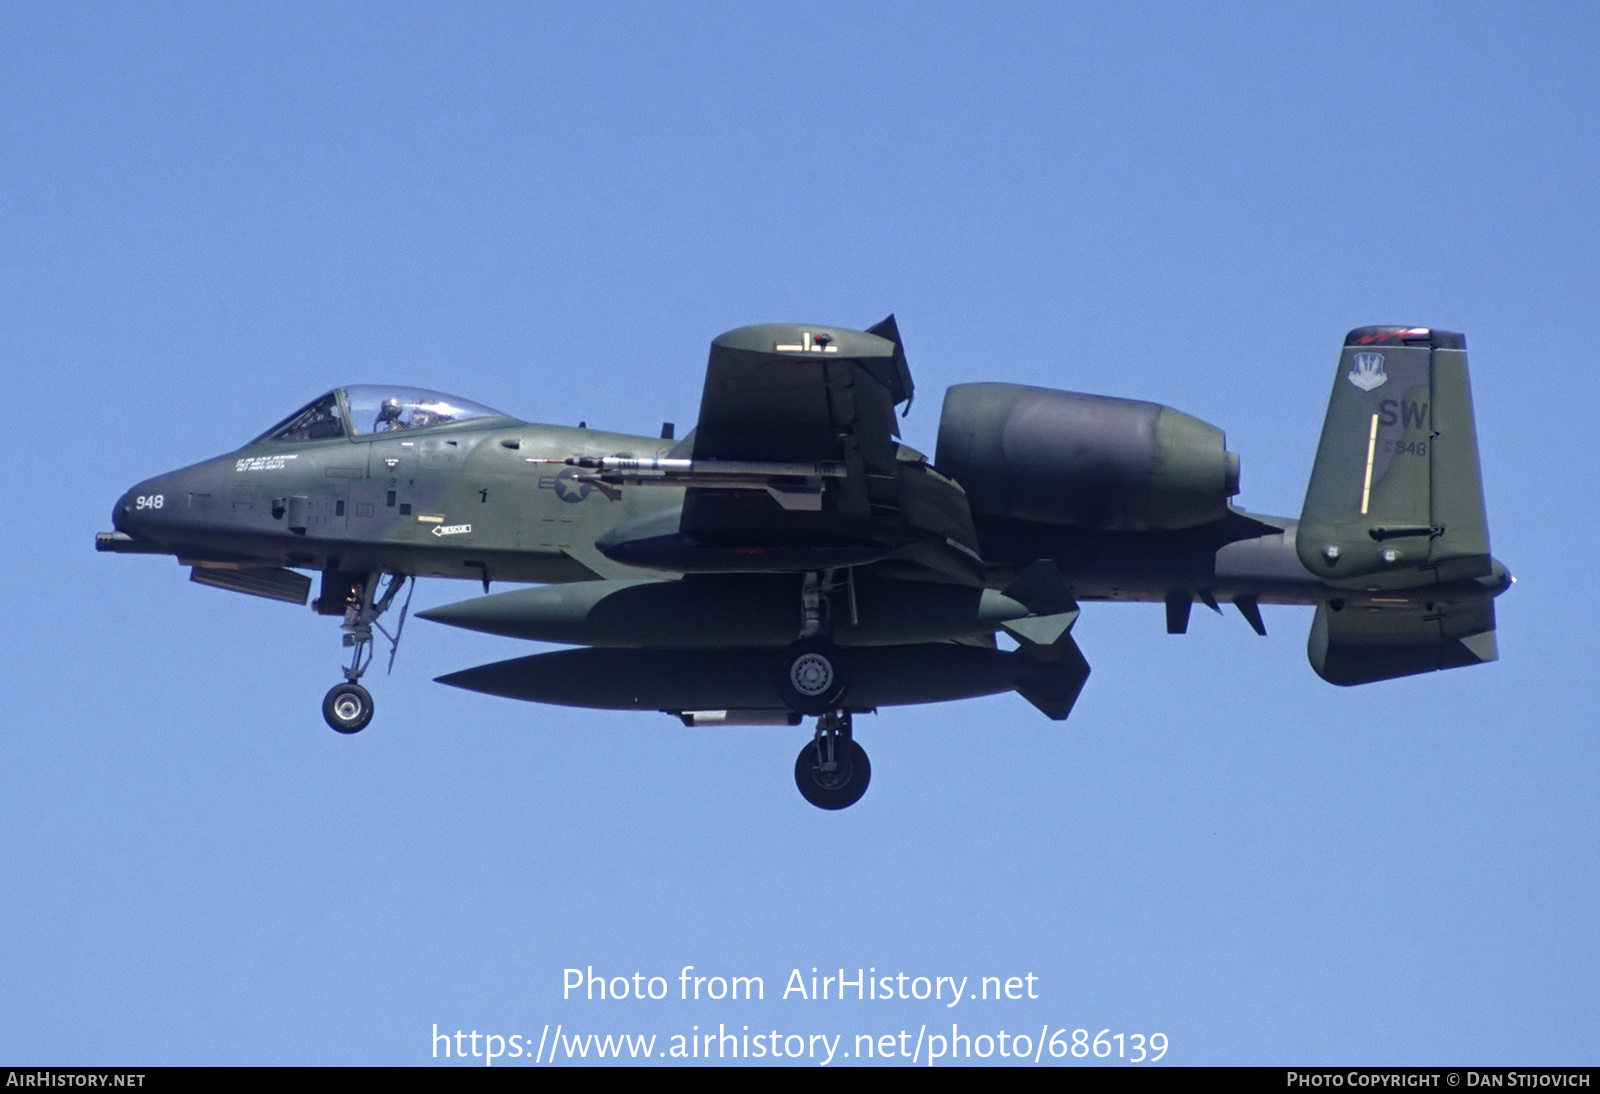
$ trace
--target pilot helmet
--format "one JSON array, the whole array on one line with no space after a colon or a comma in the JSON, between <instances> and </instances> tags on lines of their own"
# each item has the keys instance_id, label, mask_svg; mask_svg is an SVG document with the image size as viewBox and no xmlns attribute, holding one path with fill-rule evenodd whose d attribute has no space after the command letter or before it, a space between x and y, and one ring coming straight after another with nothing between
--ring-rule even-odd
<instances>
[{"instance_id":1,"label":"pilot helmet","mask_svg":"<svg viewBox=\"0 0 1600 1094\"><path fill-rule=\"evenodd\" d=\"M402 403L397 397L390 397L383 400L377 420L381 422L398 421L402 412Z\"/></svg>"}]
</instances>

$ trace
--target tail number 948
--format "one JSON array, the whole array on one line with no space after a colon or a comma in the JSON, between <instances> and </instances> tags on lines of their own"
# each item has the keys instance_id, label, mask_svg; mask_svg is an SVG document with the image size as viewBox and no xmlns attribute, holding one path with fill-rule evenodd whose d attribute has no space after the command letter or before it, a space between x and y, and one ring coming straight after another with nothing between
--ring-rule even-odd
<instances>
[{"instance_id":1,"label":"tail number 948","mask_svg":"<svg viewBox=\"0 0 1600 1094\"><path fill-rule=\"evenodd\" d=\"M160 494L153 495L142 495L137 497L135 503L135 508L139 510L154 509L158 510L164 507L164 495Z\"/></svg>"}]
</instances>

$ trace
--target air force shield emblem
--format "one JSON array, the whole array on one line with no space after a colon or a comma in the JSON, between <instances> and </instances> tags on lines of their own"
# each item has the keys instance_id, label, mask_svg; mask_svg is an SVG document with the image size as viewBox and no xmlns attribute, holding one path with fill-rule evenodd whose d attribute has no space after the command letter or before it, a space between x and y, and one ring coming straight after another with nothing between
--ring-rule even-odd
<instances>
[{"instance_id":1,"label":"air force shield emblem","mask_svg":"<svg viewBox=\"0 0 1600 1094\"><path fill-rule=\"evenodd\" d=\"M1356 354L1353 359L1354 368L1346 375L1349 382L1364 391L1371 391L1385 383L1388 378L1384 370L1384 357L1381 353L1368 352Z\"/></svg>"}]
</instances>

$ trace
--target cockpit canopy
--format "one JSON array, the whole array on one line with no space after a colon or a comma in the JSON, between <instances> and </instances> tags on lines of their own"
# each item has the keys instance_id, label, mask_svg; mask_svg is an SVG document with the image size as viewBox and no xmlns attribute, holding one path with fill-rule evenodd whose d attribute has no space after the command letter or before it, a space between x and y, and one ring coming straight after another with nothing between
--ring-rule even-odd
<instances>
[{"instance_id":1,"label":"cockpit canopy","mask_svg":"<svg viewBox=\"0 0 1600 1094\"><path fill-rule=\"evenodd\" d=\"M426 389L380 385L353 385L329 393L312 402L258 438L254 443L315 440L425 429L477 420L509 417L500 412L476 403Z\"/></svg>"}]
</instances>

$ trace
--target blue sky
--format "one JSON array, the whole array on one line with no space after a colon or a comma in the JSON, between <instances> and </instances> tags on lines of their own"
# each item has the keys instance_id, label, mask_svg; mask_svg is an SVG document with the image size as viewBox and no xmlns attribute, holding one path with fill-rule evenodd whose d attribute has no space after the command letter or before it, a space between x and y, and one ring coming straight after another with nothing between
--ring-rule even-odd
<instances>
[{"instance_id":1,"label":"blue sky","mask_svg":"<svg viewBox=\"0 0 1600 1094\"><path fill-rule=\"evenodd\" d=\"M432 1028L500 1034L684 1034L722 1027L853 1039L859 1034L1165 1033L1174 1063L1596 1063L1597 763L1584 546L1595 537L1596 273L1600 21L1587 5L845 5L27 4L0 2L0 352L12 405L2 653L9 700L0 739L0 1062L65 1063L432 1063ZM1243 462L1244 507L1297 514L1343 333L1366 323L1424 324L1467 332L1494 549L1520 581L1499 603L1501 661L1490 667L1341 690L1318 681L1304 659L1308 609L1266 608L1268 639L1200 611L1186 637L1166 636L1159 605L1088 607L1075 634L1095 671L1070 721L1052 724L1016 695L861 718L875 777L858 807L824 815L797 797L790 773L804 730L687 730L666 717L544 708L445 689L432 677L534 648L414 621L363 734L341 739L317 715L342 659L333 620L189 583L172 560L94 554L116 496L140 478L235 448L318 393L347 382L399 382L450 391L528 419L642 432L693 421L709 339L747 322L808 321L863 327L895 312L919 388L906 439L931 452L944 387L998 379L1160 401L1223 427ZM1035 1000L807 1002L779 997L793 969L1038 978ZM564 968L664 977L674 993L662 1002L562 1000ZM766 1000L739 1004L676 999L681 968L765 978ZM422 584L414 609L463 598L471 585Z\"/></svg>"}]
</instances>

